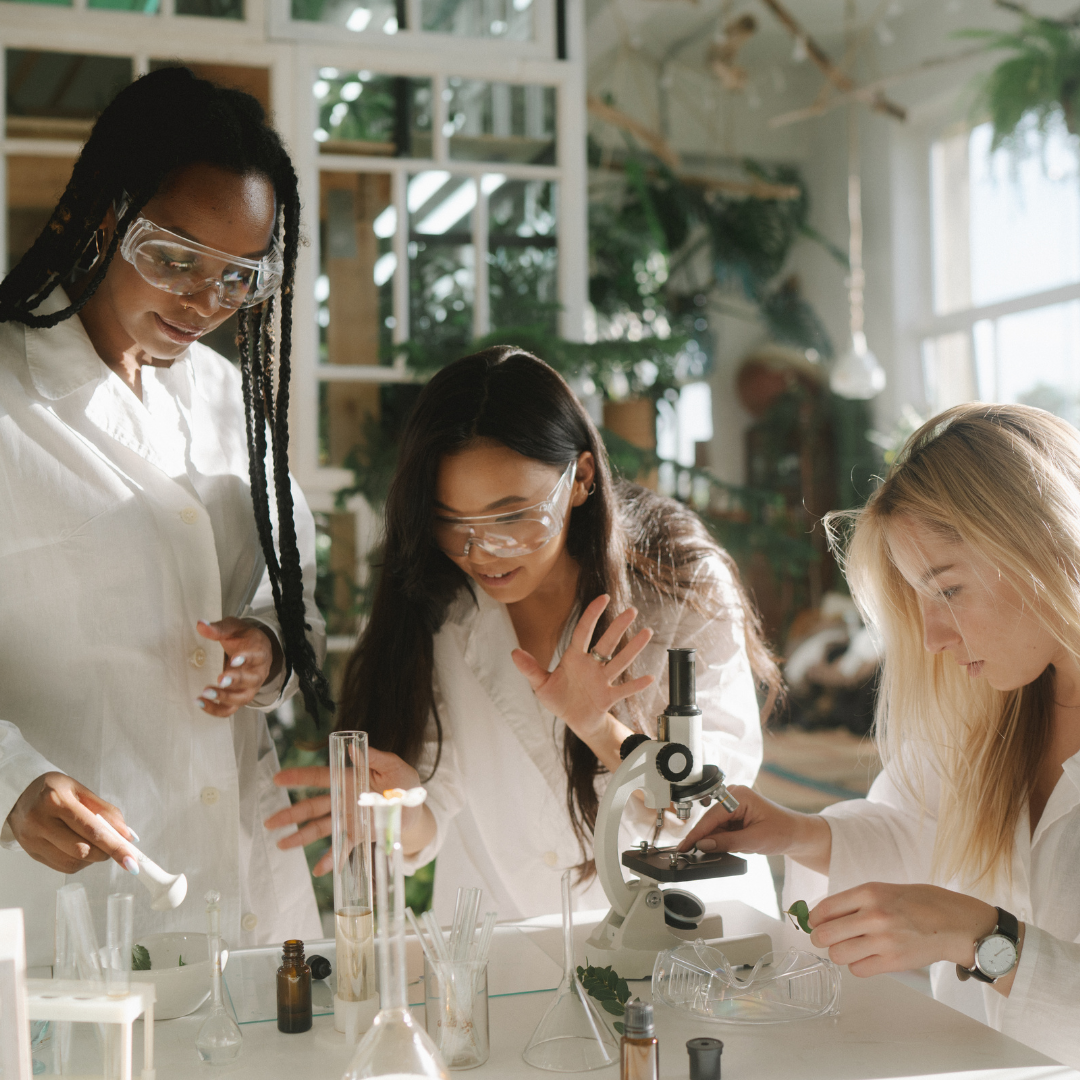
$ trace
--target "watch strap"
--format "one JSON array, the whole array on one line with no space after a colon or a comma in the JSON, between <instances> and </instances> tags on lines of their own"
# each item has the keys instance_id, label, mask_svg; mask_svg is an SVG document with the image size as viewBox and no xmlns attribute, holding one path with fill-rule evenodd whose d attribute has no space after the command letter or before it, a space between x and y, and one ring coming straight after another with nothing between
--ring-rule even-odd
<instances>
[{"instance_id":1,"label":"watch strap","mask_svg":"<svg viewBox=\"0 0 1080 1080\"><path fill-rule=\"evenodd\" d=\"M998 921L994 930L987 937L994 935L1000 935L1010 939L1014 946L1018 946L1019 934L1019 922L1013 914L999 907L995 907L998 917ZM972 977L983 982L992 984L997 980L985 974L978 967L977 955L978 945L986 938L981 938L976 944L976 963L974 967L969 969L960 964L956 965L957 978L961 981L965 981Z\"/></svg>"}]
</instances>

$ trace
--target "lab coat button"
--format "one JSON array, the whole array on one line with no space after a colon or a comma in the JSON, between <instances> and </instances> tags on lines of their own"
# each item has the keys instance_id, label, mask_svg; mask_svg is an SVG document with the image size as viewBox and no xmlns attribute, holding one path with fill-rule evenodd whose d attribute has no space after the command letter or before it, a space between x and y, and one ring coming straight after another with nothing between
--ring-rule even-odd
<instances>
[{"instance_id":1,"label":"lab coat button","mask_svg":"<svg viewBox=\"0 0 1080 1080\"><path fill-rule=\"evenodd\" d=\"M257 916L253 913L250 912L243 915L241 922L242 929L245 931L250 932L255 930L258 922Z\"/></svg>"},{"instance_id":2,"label":"lab coat button","mask_svg":"<svg viewBox=\"0 0 1080 1080\"><path fill-rule=\"evenodd\" d=\"M190 507L186 507L180 512L180 516L183 522L190 525L195 524L198 519L198 513L196 509Z\"/></svg>"},{"instance_id":3,"label":"lab coat button","mask_svg":"<svg viewBox=\"0 0 1080 1080\"><path fill-rule=\"evenodd\" d=\"M206 651L201 647L197 647L192 653L190 657L190 663L196 667L201 667L205 664L207 657Z\"/></svg>"},{"instance_id":4,"label":"lab coat button","mask_svg":"<svg viewBox=\"0 0 1080 1080\"><path fill-rule=\"evenodd\" d=\"M213 787L205 787L201 793L201 801L208 806L213 806L219 801L219 790Z\"/></svg>"},{"instance_id":5,"label":"lab coat button","mask_svg":"<svg viewBox=\"0 0 1080 1080\"><path fill-rule=\"evenodd\" d=\"M552 851L548 851L543 855L543 860L548 867L554 868L557 863L557 854Z\"/></svg>"}]
</instances>

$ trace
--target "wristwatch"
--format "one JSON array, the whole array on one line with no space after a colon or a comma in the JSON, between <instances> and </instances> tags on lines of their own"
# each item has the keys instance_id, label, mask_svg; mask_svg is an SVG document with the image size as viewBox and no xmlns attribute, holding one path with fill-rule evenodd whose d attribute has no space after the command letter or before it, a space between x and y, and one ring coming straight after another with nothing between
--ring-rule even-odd
<instances>
[{"instance_id":1,"label":"wristwatch","mask_svg":"<svg viewBox=\"0 0 1080 1080\"><path fill-rule=\"evenodd\" d=\"M988 983L992 983L1010 973L1016 965L1018 957L1017 948L1019 933L1019 924L1015 916L997 906L998 921L994 931L975 942L975 965L970 970L957 963L956 968L957 977L962 981L972 978Z\"/></svg>"}]
</instances>

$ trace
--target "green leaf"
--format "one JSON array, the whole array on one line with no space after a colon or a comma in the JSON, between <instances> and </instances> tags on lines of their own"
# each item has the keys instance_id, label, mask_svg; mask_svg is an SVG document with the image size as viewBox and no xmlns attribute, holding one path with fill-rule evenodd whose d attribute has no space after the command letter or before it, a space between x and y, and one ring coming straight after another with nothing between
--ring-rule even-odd
<instances>
[{"instance_id":1,"label":"green leaf","mask_svg":"<svg viewBox=\"0 0 1080 1080\"><path fill-rule=\"evenodd\" d=\"M578 967L578 975L586 992L598 1002L602 1008L611 1015L620 1016L625 1014L625 1004L630 996L628 985L611 967L601 968L590 966Z\"/></svg>"},{"instance_id":2,"label":"green leaf","mask_svg":"<svg viewBox=\"0 0 1080 1080\"><path fill-rule=\"evenodd\" d=\"M806 901L798 900L786 912L792 919L793 923L797 925L807 934L811 934L811 928L808 921L809 913L809 909Z\"/></svg>"},{"instance_id":3,"label":"green leaf","mask_svg":"<svg viewBox=\"0 0 1080 1080\"><path fill-rule=\"evenodd\" d=\"M601 1000L601 1007L607 1012L612 1015L621 1016L625 1014L625 1006L616 1000Z\"/></svg>"},{"instance_id":4,"label":"green leaf","mask_svg":"<svg viewBox=\"0 0 1080 1080\"><path fill-rule=\"evenodd\" d=\"M186 966L185 962L183 959L182 955L179 955L178 967L181 967Z\"/></svg>"},{"instance_id":5,"label":"green leaf","mask_svg":"<svg viewBox=\"0 0 1080 1080\"><path fill-rule=\"evenodd\" d=\"M143 971L151 969L151 959L148 950L142 944L135 944L132 949L131 969L134 971Z\"/></svg>"},{"instance_id":6,"label":"green leaf","mask_svg":"<svg viewBox=\"0 0 1080 1080\"><path fill-rule=\"evenodd\" d=\"M614 1022L612 1026L620 1035L624 1034L625 1030L624 1024L620 1022Z\"/></svg>"}]
</instances>

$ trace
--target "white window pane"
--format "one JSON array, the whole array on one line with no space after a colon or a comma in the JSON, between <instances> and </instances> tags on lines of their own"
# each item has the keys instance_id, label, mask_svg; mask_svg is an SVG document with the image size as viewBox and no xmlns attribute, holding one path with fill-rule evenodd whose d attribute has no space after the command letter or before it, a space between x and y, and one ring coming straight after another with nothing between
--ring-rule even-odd
<instances>
[{"instance_id":1,"label":"white window pane","mask_svg":"<svg viewBox=\"0 0 1080 1080\"><path fill-rule=\"evenodd\" d=\"M925 340L923 344L923 362L927 394L935 413L959 404L977 399L978 395L971 355L970 336L965 332L956 332Z\"/></svg>"},{"instance_id":2,"label":"white window pane","mask_svg":"<svg viewBox=\"0 0 1080 1080\"><path fill-rule=\"evenodd\" d=\"M931 152L932 223L933 231L934 306L937 313L947 313L971 307L970 243L969 236L970 211L968 163L969 133L966 129L934 142Z\"/></svg>"},{"instance_id":3,"label":"white window pane","mask_svg":"<svg viewBox=\"0 0 1080 1080\"><path fill-rule=\"evenodd\" d=\"M984 124L972 131L970 144L971 254L971 300L977 306L1024 295L1080 280L1080 189L1075 148L1063 126L1052 126L1045 148L1041 153L1036 136L1030 135L1032 153L1020 162L1005 149L990 157L991 124Z\"/></svg>"},{"instance_id":4,"label":"white window pane","mask_svg":"<svg viewBox=\"0 0 1080 1080\"><path fill-rule=\"evenodd\" d=\"M1004 317L997 321L997 352L1000 401L1027 403L1048 410L1076 424L1080 421L1080 302L1075 301Z\"/></svg>"}]
</instances>

